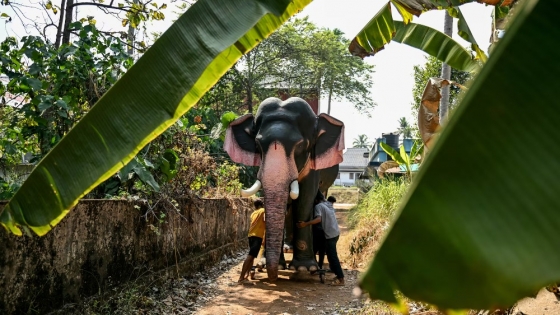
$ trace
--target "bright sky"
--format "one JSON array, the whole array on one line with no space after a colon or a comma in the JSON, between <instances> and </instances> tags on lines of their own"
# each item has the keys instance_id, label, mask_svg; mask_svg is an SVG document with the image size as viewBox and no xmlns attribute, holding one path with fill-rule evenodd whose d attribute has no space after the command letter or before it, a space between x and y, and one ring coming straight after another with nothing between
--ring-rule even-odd
<instances>
[{"instance_id":1,"label":"bright sky","mask_svg":"<svg viewBox=\"0 0 560 315\"><path fill-rule=\"evenodd\" d=\"M414 65L423 65L425 61L425 54L409 46L393 42L375 56L366 58L366 62L375 65L373 80L372 96L377 105L372 114L372 119L358 113L349 102L333 100L331 115L343 121L346 126L345 142L347 148L352 146L352 142L360 134L365 134L372 140L381 136L381 133L396 131L398 127L398 119L405 116L411 124L417 119L411 116L411 109ZM349 39L353 38L382 7L387 4L387 0L315 0L297 16L302 17L308 15L311 21L322 27L337 28L343 31ZM472 32L483 50L487 51L491 29L491 7L473 3L461 7ZM98 10L79 10L78 18L93 14L97 20L97 26L105 30L125 30L116 19L107 17ZM0 26L0 42L8 35L21 37L25 35L25 31L12 11L5 7L1 12L8 12L14 19L14 23L6 23L4 27ZM419 18L415 18L414 22L426 25L441 30L443 29L443 11L426 12ZM152 31L164 31L175 17L172 11L178 11L171 6L165 11L166 21L149 23L148 29ZM27 9L25 14L32 19L42 19L45 11L36 11ZM465 46L469 45L460 39L454 30L454 38ZM322 99L322 111L326 111L327 99ZM394 10L393 15L395 19L402 19ZM42 0L28 0L39 4ZM33 29L28 29L29 32L36 34ZM48 31L55 31L51 26ZM456 20L453 27L456 28Z\"/></svg>"}]
</instances>

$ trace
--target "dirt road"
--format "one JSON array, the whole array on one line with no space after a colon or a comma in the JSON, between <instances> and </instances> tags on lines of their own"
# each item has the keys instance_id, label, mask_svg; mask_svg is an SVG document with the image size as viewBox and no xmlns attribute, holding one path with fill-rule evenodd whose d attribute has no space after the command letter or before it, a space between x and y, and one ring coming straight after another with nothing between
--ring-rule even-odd
<instances>
[{"instance_id":1,"label":"dirt road","mask_svg":"<svg viewBox=\"0 0 560 315\"><path fill-rule=\"evenodd\" d=\"M303 273L292 271L279 271L279 280L274 283L269 282L265 272L256 274L256 279L243 285L236 285L241 269L242 261L216 278L213 296L208 298L194 314L203 315L228 314L235 315L240 314L244 315L277 314L333 314L350 312L361 307L362 301L353 295L353 289L357 286L358 270L348 269L348 264L343 260L347 255L347 231L346 221L348 209L337 209L337 216L341 231L341 235L338 245L339 256L345 273L346 286L342 287L336 287L321 283L318 275L311 275L307 272ZM327 283L336 276L331 273L327 273ZM288 261L292 258L290 253L285 255Z\"/></svg>"}]
</instances>

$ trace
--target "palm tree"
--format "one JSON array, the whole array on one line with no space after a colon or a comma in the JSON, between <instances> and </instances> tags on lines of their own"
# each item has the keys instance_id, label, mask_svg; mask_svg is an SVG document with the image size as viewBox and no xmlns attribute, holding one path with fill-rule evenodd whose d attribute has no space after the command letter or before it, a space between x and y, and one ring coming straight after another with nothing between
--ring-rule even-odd
<instances>
[{"instance_id":1,"label":"palm tree","mask_svg":"<svg viewBox=\"0 0 560 315\"><path fill-rule=\"evenodd\" d=\"M353 140L353 147L356 148L368 148L372 145L371 144L367 136L368 135L362 134L357 136L359 137Z\"/></svg>"},{"instance_id":2,"label":"palm tree","mask_svg":"<svg viewBox=\"0 0 560 315\"><path fill-rule=\"evenodd\" d=\"M412 128L406 119L406 117L401 117L399 120L399 126L398 131L402 134L404 139L412 138Z\"/></svg>"}]
</instances>

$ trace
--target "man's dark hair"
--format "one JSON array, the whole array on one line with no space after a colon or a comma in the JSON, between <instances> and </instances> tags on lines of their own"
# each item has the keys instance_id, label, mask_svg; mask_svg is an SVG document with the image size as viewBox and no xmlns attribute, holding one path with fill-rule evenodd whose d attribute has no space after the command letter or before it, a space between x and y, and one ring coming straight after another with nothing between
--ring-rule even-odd
<instances>
[{"instance_id":1,"label":"man's dark hair","mask_svg":"<svg viewBox=\"0 0 560 315\"><path fill-rule=\"evenodd\" d=\"M328 201L332 203L335 203L336 202L336 198L333 196L329 196L327 200Z\"/></svg>"},{"instance_id":2,"label":"man's dark hair","mask_svg":"<svg viewBox=\"0 0 560 315\"><path fill-rule=\"evenodd\" d=\"M262 200L261 199L257 199L254 201L254 205L255 209L263 208L264 206L264 204Z\"/></svg>"}]
</instances>

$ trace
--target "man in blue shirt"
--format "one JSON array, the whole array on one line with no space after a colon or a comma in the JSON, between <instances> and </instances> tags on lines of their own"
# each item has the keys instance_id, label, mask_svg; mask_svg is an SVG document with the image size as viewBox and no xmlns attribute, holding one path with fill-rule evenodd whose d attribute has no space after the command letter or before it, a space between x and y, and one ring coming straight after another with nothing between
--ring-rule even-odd
<instances>
[{"instance_id":1,"label":"man in blue shirt","mask_svg":"<svg viewBox=\"0 0 560 315\"><path fill-rule=\"evenodd\" d=\"M315 218L310 221L300 221L296 224L299 229L309 225L320 223L324 233L326 241L326 253L330 268L335 273L336 279L330 284L337 286L344 286L344 275L338 256L336 246L339 238L340 232L334 209L331 203L326 201L322 193L318 192L315 198L314 205L315 203L314 212Z\"/></svg>"}]
</instances>

